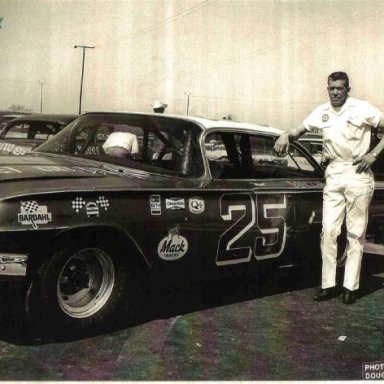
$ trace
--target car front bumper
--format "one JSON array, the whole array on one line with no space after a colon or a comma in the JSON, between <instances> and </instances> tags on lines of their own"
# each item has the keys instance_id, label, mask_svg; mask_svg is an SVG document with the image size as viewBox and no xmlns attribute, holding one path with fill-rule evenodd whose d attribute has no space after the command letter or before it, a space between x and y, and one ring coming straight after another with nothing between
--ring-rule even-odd
<instances>
[{"instance_id":1,"label":"car front bumper","mask_svg":"<svg viewBox=\"0 0 384 384\"><path fill-rule=\"evenodd\" d=\"M12 253L0 253L0 276L10 276L25 277L26 275L27 263L28 259L28 255L24 254Z\"/></svg>"}]
</instances>

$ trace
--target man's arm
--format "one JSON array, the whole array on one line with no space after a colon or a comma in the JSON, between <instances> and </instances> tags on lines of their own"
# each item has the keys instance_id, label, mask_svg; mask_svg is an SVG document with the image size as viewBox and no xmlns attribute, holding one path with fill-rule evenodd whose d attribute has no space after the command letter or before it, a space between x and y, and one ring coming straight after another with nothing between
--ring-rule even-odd
<instances>
[{"instance_id":1,"label":"man's arm","mask_svg":"<svg viewBox=\"0 0 384 384\"><path fill-rule=\"evenodd\" d=\"M376 160L376 159L384 149L384 133L383 136L379 142L372 150L362 157L354 161L353 164L358 164L356 171L358 173L366 172L369 168ZM381 118L377 127L380 131L384 132L384 114Z\"/></svg>"},{"instance_id":2,"label":"man's arm","mask_svg":"<svg viewBox=\"0 0 384 384\"><path fill-rule=\"evenodd\" d=\"M288 151L289 143L296 140L302 136L303 134L307 132L307 130L302 126L299 127L291 130L280 135L280 136L277 140L274 146L274 150L280 155Z\"/></svg>"}]
</instances>

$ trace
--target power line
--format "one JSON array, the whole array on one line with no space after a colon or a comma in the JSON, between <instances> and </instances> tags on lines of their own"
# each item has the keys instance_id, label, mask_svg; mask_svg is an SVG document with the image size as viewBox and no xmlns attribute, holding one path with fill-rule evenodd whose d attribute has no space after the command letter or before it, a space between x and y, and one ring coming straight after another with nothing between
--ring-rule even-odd
<instances>
[{"instance_id":1,"label":"power line","mask_svg":"<svg viewBox=\"0 0 384 384\"><path fill-rule=\"evenodd\" d=\"M299 38L295 37L285 40L285 41L276 43L268 47L261 48L253 51L247 52L234 58L227 60L222 60L211 65L211 67L221 67L230 65L234 65L242 61L264 56L266 56L277 50L281 49L284 46L299 42L300 41L304 41L309 38L322 35L328 32L333 28L333 29L342 27L342 21L338 21L322 25L321 31L312 31L302 34ZM364 18L369 18L370 16L379 14L383 12L383 6L379 11L377 6L375 12L367 12L364 14L360 13L356 15L355 20L348 20L348 26L357 23L361 23ZM192 70L189 72L195 74L195 76L198 75L204 71L207 71L207 66L205 66L204 69ZM179 66L183 66L185 63L180 62Z\"/></svg>"},{"instance_id":2,"label":"power line","mask_svg":"<svg viewBox=\"0 0 384 384\"><path fill-rule=\"evenodd\" d=\"M157 29L165 26L179 20L180 17L184 17L189 15L211 5L219 0L205 0L197 6L192 7L186 11L184 11L170 17L150 26L141 29L113 40L106 46L99 45L99 47L104 48L109 47L115 45L122 40L127 39L131 39L142 36L151 32Z\"/></svg>"}]
</instances>

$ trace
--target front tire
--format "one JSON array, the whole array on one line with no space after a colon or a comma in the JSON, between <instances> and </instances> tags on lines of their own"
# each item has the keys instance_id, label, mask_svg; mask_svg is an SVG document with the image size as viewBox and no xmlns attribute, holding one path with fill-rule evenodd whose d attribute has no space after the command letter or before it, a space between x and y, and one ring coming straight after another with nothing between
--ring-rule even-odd
<instances>
[{"instance_id":1,"label":"front tire","mask_svg":"<svg viewBox=\"0 0 384 384\"><path fill-rule=\"evenodd\" d=\"M120 252L97 245L84 244L82 246L63 248L55 253L53 257L44 262L29 287L26 302L27 317L35 329L49 335L63 335L63 331L80 332L95 331L109 319L118 320L117 311L124 300L132 300L132 305L129 306L129 316L133 316L134 310L133 299L134 277L138 276L129 270L127 261Z\"/></svg>"},{"instance_id":2,"label":"front tire","mask_svg":"<svg viewBox=\"0 0 384 384\"><path fill-rule=\"evenodd\" d=\"M96 314L107 303L111 296L115 283L115 270L112 258L101 249L93 248L84 248L69 258L59 273L56 290L57 297L59 306L64 313L70 317L79 319L83 318L87 318Z\"/></svg>"}]
</instances>

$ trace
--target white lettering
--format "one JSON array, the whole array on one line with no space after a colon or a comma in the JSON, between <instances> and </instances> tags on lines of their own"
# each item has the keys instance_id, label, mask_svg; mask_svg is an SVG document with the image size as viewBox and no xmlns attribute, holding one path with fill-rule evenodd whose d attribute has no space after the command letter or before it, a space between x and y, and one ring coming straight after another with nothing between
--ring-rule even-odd
<instances>
[{"instance_id":1,"label":"white lettering","mask_svg":"<svg viewBox=\"0 0 384 384\"><path fill-rule=\"evenodd\" d=\"M0 174L2 173L6 174L13 173L22 173L21 171L10 167L1 167L0 170Z\"/></svg>"}]
</instances>

